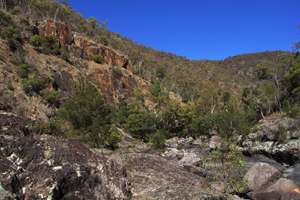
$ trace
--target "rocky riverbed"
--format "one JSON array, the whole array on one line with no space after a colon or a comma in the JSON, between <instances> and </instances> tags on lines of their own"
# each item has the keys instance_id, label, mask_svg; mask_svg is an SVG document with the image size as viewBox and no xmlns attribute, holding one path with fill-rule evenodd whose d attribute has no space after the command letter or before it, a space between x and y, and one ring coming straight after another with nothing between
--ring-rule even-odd
<instances>
[{"instance_id":1,"label":"rocky riverbed","mask_svg":"<svg viewBox=\"0 0 300 200\"><path fill-rule=\"evenodd\" d=\"M239 159L243 160L243 167L237 169L228 156L226 160L213 159L216 152L222 151L224 141L217 136L197 138L172 138L166 141L166 148L162 150L153 150L150 146L132 138L121 130L123 139L118 150L112 151L101 149L90 149L75 140L69 140L48 135L37 135L30 131L31 121L17 116L11 113L0 113L0 148L0 179L1 185L0 189L1 199L51 199L55 200L62 199L110 199L123 200L128 199L141 200L150 199L173 200L180 199L193 200L246 199L265 200L269 199L296 200L300 199L300 164L298 159L299 151L299 146L288 145L292 142L297 144L299 140L299 120L285 118L262 121L258 126L255 132L243 138L243 142L237 141L236 147L241 153ZM279 143L273 135L284 123L287 137ZM232 180L230 176L238 176L244 185L239 186L227 184Z\"/></svg>"}]
</instances>

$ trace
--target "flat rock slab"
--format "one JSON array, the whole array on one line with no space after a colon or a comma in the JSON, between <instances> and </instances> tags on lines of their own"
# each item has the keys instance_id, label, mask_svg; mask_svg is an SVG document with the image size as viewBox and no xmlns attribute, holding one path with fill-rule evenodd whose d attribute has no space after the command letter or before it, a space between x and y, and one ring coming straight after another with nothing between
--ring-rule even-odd
<instances>
[{"instance_id":1,"label":"flat rock slab","mask_svg":"<svg viewBox=\"0 0 300 200\"><path fill-rule=\"evenodd\" d=\"M215 199L223 199L222 195L219 195L218 192L213 191L209 188L208 184L204 178L186 170L177 163L167 159L159 155L147 153L130 153L132 154L127 154L124 162L129 172L131 178L133 195L133 199L138 200L146 199L175 200L190 200Z\"/></svg>"}]
</instances>

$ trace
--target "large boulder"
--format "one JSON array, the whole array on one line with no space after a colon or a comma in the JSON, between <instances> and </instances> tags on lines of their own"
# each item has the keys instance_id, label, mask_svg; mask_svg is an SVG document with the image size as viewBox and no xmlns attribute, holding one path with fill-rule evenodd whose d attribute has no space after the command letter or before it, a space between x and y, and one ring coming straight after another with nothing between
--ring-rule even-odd
<instances>
[{"instance_id":1,"label":"large boulder","mask_svg":"<svg viewBox=\"0 0 300 200\"><path fill-rule=\"evenodd\" d=\"M253 199L258 200L271 200L269 199L276 200L300 200L300 189L298 185L296 184L291 180L283 178L281 178L275 183L269 187L253 194Z\"/></svg>"},{"instance_id":2,"label":"large boulder","mask_svg":"<svg viewBox=\"0 0 300 200\"><path fill-rule=\"evenodd\" d=\"M219 136L215 135L211 137L209 143L209 148L212 149L219 149L221 148L223 139Z\"/></svg>"},{"instance_id":3,"label":"large boulder","mask_svg":"<svg viewBox=\"0 0 300 200\"><path fill-rule=\"evenodd\" d=\"M67 140L47 135L34 135L28 128L28 120L12 115L2 113L0 116L0 182L4 189L16 195L16 199L42 199L80 199L103 200L109 199L114 200L125 200L131 198L131 194L130 185L127 178L127 173L124 167L116 161L94 153L85 146L74 140Z\"/></svg>"},{"instance_id":4,"label":"large boulder","mask_svg":"<svg viewBox=\"0 0 300 200\"><path fill-rule=\"evenodd\" d=\"M244 177L244 181L245 180L247 184L249 189L253 191L256 191L260 189L274 179L279 177L281 173L280 172L279 170L269 164L260 162L261 163L257 163L250 168Z\"/></svg>"}]
</instances>

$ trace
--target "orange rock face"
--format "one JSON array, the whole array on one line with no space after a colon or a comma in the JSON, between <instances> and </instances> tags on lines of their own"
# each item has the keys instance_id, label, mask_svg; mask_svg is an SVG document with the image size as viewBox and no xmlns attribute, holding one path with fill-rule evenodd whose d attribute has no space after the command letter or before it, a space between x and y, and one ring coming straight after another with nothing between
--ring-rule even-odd
<instances>
[{"instance_id":1,"label":"orange rock face","mask_svg":"<svg viewBox=\"0 0 300 200\"><path fill-rule=\"evenodd\" d=\"M117 104L126 101L132 97L135 90L137 89L144 90L148 90L148 84L141 78L132 73L132 66L127 56L121 54L115 50L99 43L81 34L72 32L66 24L49 20L39 26L39 34L46 36L52 36L57 38L62 46L66 47L71 58L79 59L85 65L84 72L88 79L96 85L101 90L108 103ZM101 62L97 63L93 60L97 56L101 57Z\"/></svg>"},{"instance_id":2,"label":"orange rock face","mask_svg":"<svg viewBox=\"0 0 300 200\"><path fill-rule=\"evenodd\" d=\"M66 24L60 22L56 22L52 20L48 20L39 26L39 34L45 36L52 36L58 39L61 46L70 46L72 50L72 46L76 51L78 55L75 56L81 57L85 59L92 60L95 56L99 56L103 59L103 63L111 66L115 66L124 68L132 72L132 67L129 60L126 56L119 53L113 49L98 43L86 37L76 33L73 33L70 29Z\"/></svg>"},{"instance_id":3,"label":"orange rock face","mask_svg":"<svg viewBox=\"0 0 300 200\"><path fill-rule=\"evenodd\" d=\"M64 23L56 22L52 20L49 20L47 21L39 27L39 34L45 36L52 36L58 39L59 42L62 46L70 44L73 42L73 35L71 31L68 26L67 27Z\"/></svg>"},{"instance_id":4,"label":"orange rock face","mask_svg":"<svg viewBox=\"0 0 300 200\"><path fill-rule=\"evenodd\" d=\"M115 66L124 68L130 71L132 71L132 67L130 63L128 58L125 56L112 49L101 44L96 43L96 42L78 34L74 34L74 45L75 47L80 49L82 53L81 57L82 56L88 59L90 59L94 56L99 55L103 58L104 64L106 64L111 66Z\"/></svg>"}]
</instances>

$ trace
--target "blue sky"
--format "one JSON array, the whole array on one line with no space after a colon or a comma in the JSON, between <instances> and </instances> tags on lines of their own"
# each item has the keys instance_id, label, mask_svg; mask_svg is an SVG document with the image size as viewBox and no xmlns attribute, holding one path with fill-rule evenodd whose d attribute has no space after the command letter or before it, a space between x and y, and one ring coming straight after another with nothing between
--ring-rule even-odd
<instances>
[{"instance_id":1,"label":"blue sky","mask_svg":"<svg viewBox=\"0 0 300 200\"><path fill-rule=\"evenodd\" d=\"M177 54L193 59L222 59L226 57L239 54L270 50L292 50L293 43L300 41L300 0L70 0L71 6L85 17L93 16L102 21L108 21L107 26L109 30L116 32L146 46L160 50Z\"/></svg>"}]
</instances>

